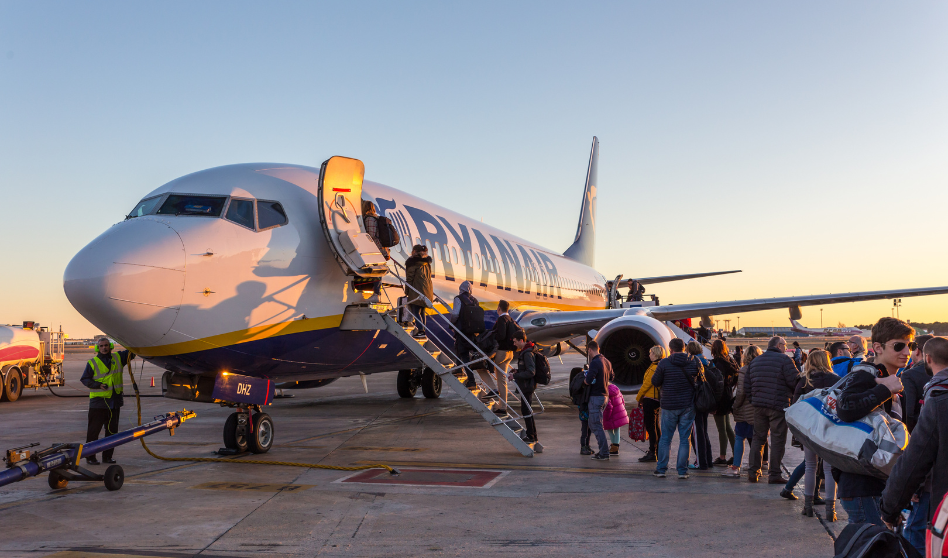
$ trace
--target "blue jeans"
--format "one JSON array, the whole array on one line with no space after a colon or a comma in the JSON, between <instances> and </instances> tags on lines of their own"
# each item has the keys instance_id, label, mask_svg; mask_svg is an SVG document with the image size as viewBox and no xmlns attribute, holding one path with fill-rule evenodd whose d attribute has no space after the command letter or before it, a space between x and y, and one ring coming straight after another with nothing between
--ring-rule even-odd
<instances>
[{"instance_id":1,"label":"blue jeans","mask_svg":"<svg viewBox=\"0 0 948 558\"><path fill-rule=\"evenodd\" d=\"M925 543L931 493L929 492L922 492L919 497L919 502L913 503L911 511L907 520L903 528L903 535L910 544L917 549L923 555L925 555Z\"/></svg>"},{"instance_id":2,"label":"blue jeans","mask_svg":"<svg viewBox=\"0 0 948 558\"><path fill-rule=\"evenodd\" d=\"M800 463L794 470L791 474L785 486L785 490L792 491L804 475L805 471L805 461Z\"/></svg>"},{"instance_id":3,"label":"blue jeans","mask_svg":"<svg viewBox=\"0 0 948 558\"><path fill-rule=\"evenodd\" d=\"M588 405L589 413L589 417L588 421L590 429L595 436L599 448L598 452L600 456L609 457L609 446L603 426L603 412L608 399L604 396L590 396Z\"/></svg>"},{"instance_id":4,"label":"blue jeans","mask_svg":"<svg viewBox=\"0 0 948 558\"><path fill-rule=\"evenodd\" d=\"M677 427L679 444L676 468L679 475L687 474L690 451L688 439L695 419L695 411L693 407L676 410L661 409L661 429L662 433L658 448L658 460L655 472L666 473L668 466L671 441Z\"/></svg>"},{"instance_id":5,"label":"blue jeans","mask_svg":"<svg viewBox=\"0 0 948 558\"><path fill-rule=\"evenodd\" d=\"M881 497L857 497L850 499L841 499L840 503L847 513L849 517L848 521L850 524L855 523L871 523L876 525L885 526L881 518L880 503Z\"/></svg>"}]
</instances>

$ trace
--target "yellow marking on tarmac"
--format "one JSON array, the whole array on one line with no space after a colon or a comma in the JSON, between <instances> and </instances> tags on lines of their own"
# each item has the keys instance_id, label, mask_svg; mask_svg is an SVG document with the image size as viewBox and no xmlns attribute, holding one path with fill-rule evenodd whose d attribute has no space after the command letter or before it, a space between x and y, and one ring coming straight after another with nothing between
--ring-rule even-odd
<instances>
[{"instance_id":1,"label":"yellow marking on tarmac","mask_svg":"<svg viewBox=\"0 0 948 558\"><path fill-rule=\"evenodd\" d=\"M423 462L409 462L386 461L390 466L409 467L419 467L442 468L512 470L558 472L592 474L621 475L652 476L652 469L645 469L641 470L594 468L538 466L485 463ZM689 475L704 477L719 477L718 474L690 470ZM371 461L356 461L355 464L371 464Z\"/></svg>"},{"instance_id":2,"label":"yellow marking on tarmac","mask_svg":"<svg viewBox=\"0 0 948 558\"><path fill-rule=\"evenodd\" d=\"M392 447L383 447L361 446L344 446L336 448L337 450L360 451L369 451L392 452L416 452L425 451L429 448L414 448Z\"/></svg>"},{"instance_id":3,"label":"yellow marking on tarmac","mask_svg":"<svg viewBox=\"0 0 948 558\"><path fill-rule=\"evenodd\" d=\"M152 554L145 555L139 554L126 554L102 553L83 551L61 551L46 556L45 558L175 558L168 556L163 556Z\"/></svg>"},{"instance_id":4,"label":"yellow marking on tarmac","mask_svg":"<svg viewBox=\"0 0 948 558\"><path fill-rule=\"evenodd\" d=\"M292 492L304 490L316 486L305 484L287 484L265 483L216 482L209 482L189 487L193 489L224 490L249 491L284 492Z\"/></svg>"}]
</instances>

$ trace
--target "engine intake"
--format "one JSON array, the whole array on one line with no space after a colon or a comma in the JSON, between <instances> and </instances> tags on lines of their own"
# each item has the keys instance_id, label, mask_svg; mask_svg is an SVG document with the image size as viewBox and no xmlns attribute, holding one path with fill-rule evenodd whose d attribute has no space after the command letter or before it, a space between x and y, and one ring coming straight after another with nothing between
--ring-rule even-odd
<instances>
[{"instance_id":1,"label":"engine intake","mask_svg":"<svg viewBox=\"0 0 948 558\"><path fill-rule=\"evenodd\" d=\"M615 383L633 385L641 383L650 364L649 351L654 345L659 345L667 349L668 343L673 337L671 331L660 321L646 315L632 315L617 318L609 322L598 331L596 339L600 346L600 351L612 364Z\"/></svg>"}]
</instances>

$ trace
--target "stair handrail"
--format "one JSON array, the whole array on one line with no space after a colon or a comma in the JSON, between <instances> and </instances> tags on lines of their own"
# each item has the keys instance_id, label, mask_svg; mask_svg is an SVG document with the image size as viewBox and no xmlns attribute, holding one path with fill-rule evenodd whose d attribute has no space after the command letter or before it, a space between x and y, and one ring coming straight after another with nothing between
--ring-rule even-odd
<instances>
[{"instance_id":1,"label":"stair handrail","mask_svg":"<svg viewBox=\"0 0 948 558\"><path fill-rule=\"evenodd\" d=\"M481 355L482 359L486 362L501 374L505 374L501 368L473 341L457 328L451 321L440 314L436 316L441 318L477 352ZM399 282L402 286L412 290L425 302L426 307L434 309L433 301L426 296L395 272L389 269L389 271ZM523 394L514 380L514 390L510 390L508 386L508 391L513 391L516 399L522 402L524 401ZM530 413L520 418L527 418L541 413L534 412L530 401L525 401ZM433 293L435 299L445 308L454 308L443 300L437 293ZM391 261L407 275L407 269L394 258ZM540 406L542 414L543 405L538 396L534 394ZM452 354L457 360L461 360L452 350L448 349L448 352ZM447 333L443 326L439 323L439 327ZM397 303L393 307L398 308Z\"/></svg>"}]
</instances>

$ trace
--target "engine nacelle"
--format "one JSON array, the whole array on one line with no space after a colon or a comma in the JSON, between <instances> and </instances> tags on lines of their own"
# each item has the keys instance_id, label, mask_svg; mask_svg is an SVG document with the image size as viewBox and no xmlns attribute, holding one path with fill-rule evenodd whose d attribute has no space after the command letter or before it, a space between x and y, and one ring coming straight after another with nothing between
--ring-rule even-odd
<instances>
[{"instance_id":1,"label":"engine nacelle","mask_svg":"<svg viewBox=\"0 0 948 558\"><path fill-rule=\"evenodd\" d=\"M612 320L598 330L595 340L600 344L600 352L611 362L615 376L614 381L621 384L632 385L641 383L650 364L649 351L653 346L658 345L668 349L668 343L674 336L665 324L654 318L644 315L627 315Z\"/></svg>"}]
</instances>

